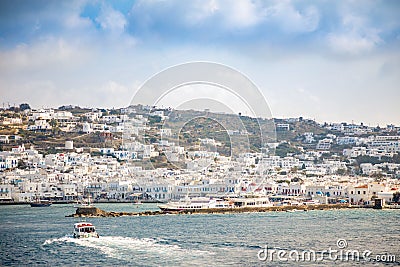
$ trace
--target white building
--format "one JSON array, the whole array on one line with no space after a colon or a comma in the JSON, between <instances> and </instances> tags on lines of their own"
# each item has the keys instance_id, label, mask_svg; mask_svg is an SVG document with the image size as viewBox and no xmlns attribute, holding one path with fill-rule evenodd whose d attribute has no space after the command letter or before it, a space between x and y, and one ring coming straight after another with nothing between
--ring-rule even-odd
<instances>
[{"instance_id":1,"label":"white building","mask_svg":"<svg viewBox=\"0 0 400 267\"><path fill-rule=\"evenodd\" d=\"M0 143L4 143L7 144L10 142L9 137L8 135L0 135Z\"/></svg>"},{"instance_id":2,"label":"white building","mask_svg":"<svg viewBox=\"0 0 400 267\"><path fill-rule=\"evenodd\" d=\"M277 123L276 126L276 130L279 131L289 131L290 129L290 125L288 124L281 123Z\"/></svg>"},{"instance_id":3,"label":"white building","mask_svg":"<svg viewBox=\"0 0 400 267\"><path fill-rule=\"evenodd\" d=\"M370 163L364 163L360 164L360 166L361 170L362 168L362 173L368 175L370 175L374 173L376 173L380 170L377 167Z\"/></svg>"},{"instance_id":4,"label":"white building","mask_svg":"<svg viewBox=\"0 0 400 267\"><path fill-rule=\"evenodd\" d=\"M346 136L342 137L337 137L336 141L338 145L344 145L355 144L357 143L359 139L358 137L350 136Z\"/></svg>"},{"instance_id":5,"label":"white building","mask_svg":"<svg viewBox=\"0 0 400 267\"><path fill-rule=\"evenodd\" d=\"M362 156L367 155L367 148L365 147L353 147L350 149L344 149L343 151L343 155L347 157L355 158L359 156Z\"/></svg>"},{"instance_id":6,"label":"white building","mask_svg":"<svg viewBox=\"0 0 400 267\"><path fill-rule=\"evenodd\" d=\"M28 130L34 131L39 130L37 131L50 130L52 129L52 126L46 121L48 120L35 120L35 121L34 125L30 125L28 126Z\"/></svg>"},{"instance_id":7,"label":"white building","mask_svg":"<svg viewBox=\"0 0 400 267\"><path fill-rule=\"evenodd\" d=\"M315 142L314 135L314 133L312 132L305 132L304 135L304 143L310 144L314 142Z\"/></svg>"},{"instance_id":8,"label":"white building","mask_svg":"<svg viewBox=\"0 0 400 267\"><path fill-rule=\"evenodd\" d=\"M0 184L0 202L3 201L8 201L12 200L12 185L6 184Z\"/></svg>"},{"instance_id":9,"label":"white building","mask_svg":"<svg viewBox=\"0 0 400 267\"><path fill-rule=\"evenodd\" d=\"M316 147L316 149L321 150L329 150L331 147L332 141L333 143L332 139L326 138L324 139L319 141Z\"/></svg>"},{"instance_id":10,"label":"white building","mask_svg":"<svg viewBox=\"0 0 400 267\"><path fill-rule=\"evenodd\" d=\"M373 148L383 150L387 152L400 152L400 140L392 140L388 139L382 140L376 139L378 140L373 141L369 144L369 148Z\"/></svg>"},{"instance_id":11,"label":"white building","mask_svg":"<svg viewBox=\"0 0 400 267\"><path fill-rule=\"evenodd\" d=\"M161 127L160 132L161 137L167 137L172 135L172 130L168 128L162 128Z\"/></svg>"},{"instance_id":12,"label":"white building","mask_svg":"<svg viewBox=\"0 0 400 267\"><path fill-rule=\"evenodd\" d=\"M350 186L348 189L349 202L355 204L373 204L372 200L374 196L375 197L378 197L378 193L387 191L385 186L381 184L377 183L369 183L371 184L367 184L353 187Z\"/></svg>"},{"instance_id":13,"label":"white building","mask_svg":"<svg viewBox=\"0 0 400 267\"><path fill-rule=\"evenodd\" d=\"M0 153L0 171L7 170L5 169L10 169L14 168L18 166L18 161L20 160L16 157L11 155L1 155Z\"/></svg>"},{"instance_id":14,"label":"white building","mask_svg":"<svg viewBox=\"0 0 400 267\"><path fill-rule=\"evenodd\" d=\"M82 126L84 134L85 133L91 133L93 131L90 123L86 122L84 122Z\"/></svg>"}]
</instances>

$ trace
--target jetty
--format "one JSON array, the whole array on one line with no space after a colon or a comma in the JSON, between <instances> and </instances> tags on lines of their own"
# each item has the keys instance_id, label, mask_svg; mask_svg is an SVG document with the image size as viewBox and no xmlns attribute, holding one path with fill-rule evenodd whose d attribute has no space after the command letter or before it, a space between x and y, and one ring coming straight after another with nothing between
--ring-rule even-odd
<instances>
[{"instance_id":1,"label":"jetty","mask_svg":"<svg viewBox=\"0 0 400 267\"><path fill-rule=\"evenodd\" d=\"M159 215L164 213L160 211L154 211L134 212L116 212L112 211L110 212L102 210L96 207L91 206L89 207L78 207L76 210L75 214L65 216L68 217L113 217L130 216L134 216L153 215Z\"/></svg>"},{"instance_id":2,"label":"jetty","mask_svg":"<svg viewBox=\"0 0 400 267\"><path fill-rule=\"evenodd\" d=\"M242 208L238 207L234 208L219 208L197 209L188 209L180 211L172 212L165 212L160 210L154 211L130 212L122 212L104 211L96 207L81 207L77 208L75 214L65 216L68 217L110 217L133 216L149 216L171 214L229 214L238 213L261 212L282 212L286 211L288 212L301 211L322 210L341 209L352 208L347 204L317 204L315 205L287 206L258 207L246 207Z\"/></svg>"}]
</instances>

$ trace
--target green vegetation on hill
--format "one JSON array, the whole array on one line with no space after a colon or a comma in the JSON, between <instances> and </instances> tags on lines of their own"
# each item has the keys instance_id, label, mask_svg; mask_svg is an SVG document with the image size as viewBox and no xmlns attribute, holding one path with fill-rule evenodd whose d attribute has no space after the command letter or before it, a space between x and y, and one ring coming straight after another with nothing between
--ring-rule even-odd
<instances>
[{"instance_id":1,"label":"green vegetation on hill","mask_svg":"<svg viewBox=\"0 0 400 267\"><path fill-rule=\"evenodd\" d=\"M275 151L275 155L282 157L286 157L289 154L299 154L300 152L301 151L297 148L293 146L286 142L282 142L284 143L281 143L277 146Z\"/></svg>"}]
</instances>

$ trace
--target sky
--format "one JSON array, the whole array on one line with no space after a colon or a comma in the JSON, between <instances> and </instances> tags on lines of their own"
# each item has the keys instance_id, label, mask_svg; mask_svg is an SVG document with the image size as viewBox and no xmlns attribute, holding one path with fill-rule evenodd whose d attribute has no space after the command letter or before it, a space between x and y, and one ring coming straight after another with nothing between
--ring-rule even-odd
<instances>
[{"instance_id":1,"label":"sky","mask_svg":"<svg viewBox=\"0 0 400 267\"><path fill-rule=\"evenodd\" d=\"M28 103L34 108L55 107L71 104L83 107L123 107L128 105L136 92L145 81L162 70L178 64L195 61L215 62L229 66L241 72L257 85L264 96L274 117L281 118L300 117L314 119L320 122L350 122L384 126L390 123L400 125L400 4L397 0L353 1L297 1L281 0L277 1L223 0L164 1L158 0L134 1L84 1L1 0L0 6L0 106Z\"/></svg>"}]
</instances>

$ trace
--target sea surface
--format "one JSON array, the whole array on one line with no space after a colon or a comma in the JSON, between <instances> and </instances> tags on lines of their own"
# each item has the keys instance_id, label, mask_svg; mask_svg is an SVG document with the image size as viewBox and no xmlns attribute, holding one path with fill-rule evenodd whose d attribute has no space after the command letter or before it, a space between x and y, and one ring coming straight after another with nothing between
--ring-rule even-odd
<instances>
[{"instance_id":1,"label":"sea surface","mask_svg":"<svg viewBox=\"0 0 400 267\"><path fill-rule=\"evenodd\" d=\"M0 206L0 266L7 266L400 266L400 210L382 210L362 209L330 210L228 214L171 215L103 218L88 218L87 221L95 225L101 238L95 239L72 239L73 224L80 219L65 216L75 213L74 206L66 204L40 208L33 208L27 205L9 206ZM157 210L156 204L145 204L138 206L126 204L97 204L96 206L107 211L122 211ZM343 257L348 251L359 251L360 257ZM313 251L322 258L300 257ZM337 250L335 257L330 257L327 253L328 249ZM366 258L361 257L366 250L370 251Z\"/></svg>"}]
</instances>

